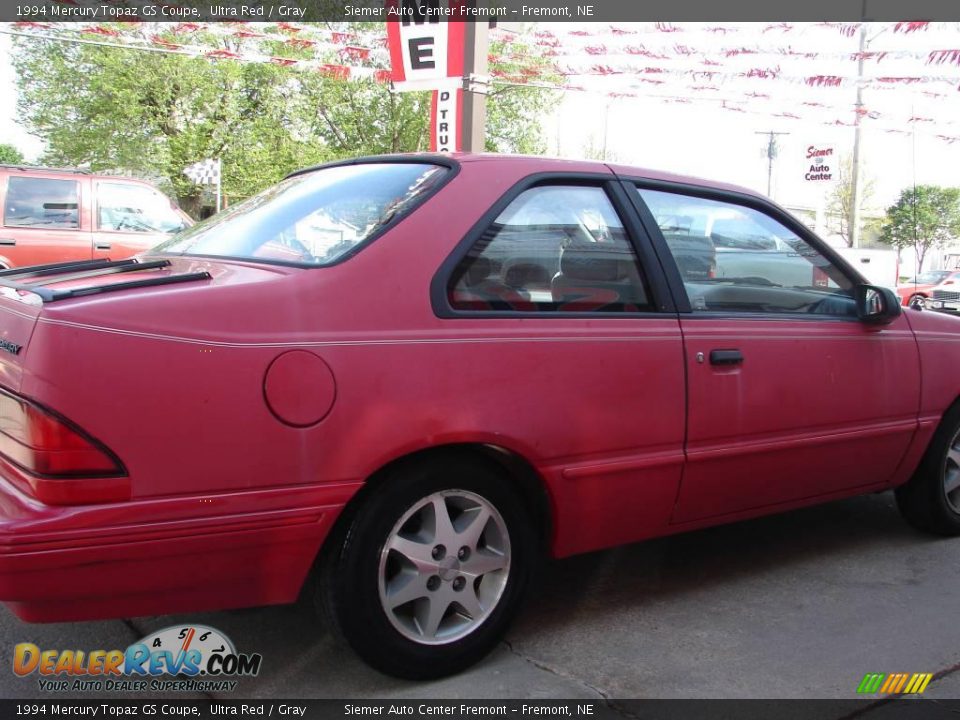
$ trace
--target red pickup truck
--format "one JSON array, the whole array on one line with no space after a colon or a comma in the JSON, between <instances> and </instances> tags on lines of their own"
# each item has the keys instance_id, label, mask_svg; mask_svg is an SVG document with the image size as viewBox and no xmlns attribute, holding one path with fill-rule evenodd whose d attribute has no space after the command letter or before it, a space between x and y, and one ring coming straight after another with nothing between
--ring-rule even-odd
<instances>
[{"instance_id":1,"label":"red pickup truck","mask_svg":"<svg viewBox=\"0 0 960 720\"><path fill-rule=\"evenodd\" d=\"M122 259L151 248L172 233L188 227L193 222L172 200L148 183L133 178L90 174L83 171L0 165L0 204L4 210L0 230L0 266L7 268L57 262L98 259Z\"/></svg>"}]
</instances>

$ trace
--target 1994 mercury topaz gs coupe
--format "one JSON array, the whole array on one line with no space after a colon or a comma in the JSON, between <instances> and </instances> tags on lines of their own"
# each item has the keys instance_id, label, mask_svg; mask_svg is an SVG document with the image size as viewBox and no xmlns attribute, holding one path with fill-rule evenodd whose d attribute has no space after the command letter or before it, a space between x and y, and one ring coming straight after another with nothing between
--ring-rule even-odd
<instances>
[{"instance_id":1,"label":"1994 mercury topaz gs coupe","mask_svg":"<svg viewBox=\"0 0 960 720\"><path fill-rule=\"evenodd\" d=\"M0 598L27 621L59 621L284 603L309 590L362 658L386 673L421 679L456 672L481 658L504 634L541 550L558 557L893 487L906 520L935 534L960 534L960 320L904 310L891 290L868 286L836 253L775 204L747 190L626 167L535 158L413 155L362 159L305 170L128 262L89 261L0 272ZM753 246L748 275L715 277L716 246Z\"/></svg>"}]
</instances>

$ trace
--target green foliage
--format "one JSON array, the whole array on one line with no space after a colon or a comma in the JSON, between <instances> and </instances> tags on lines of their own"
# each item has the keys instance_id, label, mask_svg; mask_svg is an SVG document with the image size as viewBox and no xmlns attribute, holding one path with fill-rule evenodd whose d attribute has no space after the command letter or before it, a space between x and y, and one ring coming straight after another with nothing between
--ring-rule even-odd
<instances>
[{"instance_id":1,"label":"green foliage","mask_svg":"<svg viewBox=\"0 0 960 720\"><path fill-rule=\"evenodd\" d=\"M546 149L546 141L542 133L540 120L555 108L561 97L559 92L534 85L523 85L531 80L538 85L559 85L562 80L536 46L525 43L519 37L509 44L500 42L490 44L490 54L498 59L497 65L490 70L494 83L488 95L485 149L490 152L526 154L543 154Z\"/></svg>"},{"instance_id":2,"label":"green foliage","mask_svg":"<svg viewBox=\"0 0 960 720\"><path fill-rule=\"evenodd\" d=\"M276 181L294 167L330 157L319 140L297 138L291 130L296 124L288 105L289 90L283 68L262 64L244 64L92 46L17 40L14 58L19 84L19 110L29 129L47 142L46 164L85 165L95 171L121 171L157 178L190 206L201 193L182 173L184 167L202 158L223 157L225 194L244 197Z\"/></svg>"},{"instance_id":3,"label":"green foliage","mask_svg":"<svg viewBox=\"0 0 960 720\"><path fill-rule=\"evenodd\" d=\"M17 38L12 46L19 91L18 112L27 128L46 142L45 164L89 167L93 171L126 172L151 178L178 196L188 210L197 210L202 191L181 173L185 167L204 158L223 158L223 192L232 200L246 197L274 183L294 169L344 157L385 153L422 151L429 148L429 92L395 93L388 85L371 80L347 81L314 70L263 63L203 59L180 55ZM541 153L545 145L540 135L540 117L558 100L555 92L541 88L497 86L488 98L488 149L506 152ZM315 60L312 50L266 39L222 37L200 31L191 35L188 42L231 52L253 49L261 54ZM171 25L161 27L161 40L184 42ZM328 28L350 30L361 25L325 24ZM520 46L513 54L519 58L531 54ZM321 62L339 62L335 57L320 57Z\"/></svg>"},{"instance_id":4,"label":"green foliage","mask_svg":"<svg viewBox=\"0 0 960 720\"><path fill-rule=\"evenodd\" d=\"M853 174L852 159L848 156L841 159L837 167L838 181L828 196L827 213L827 224L829 229L842 237L848 247L852 247L853 241L850 225L850 217L853 204ZM869 204L874 193L875 181L868 177L865 168L861 166L859 195L860 227L861 238L864 234L877 232L878 221L864 217L863 211Z\"/></svg>"},{"instance_id":5,"label":"green foliage","mask_svg":"<svg viewBox=\"0 0 960 720\"><path fill-rule=\"evenodd\" d=\"M960 238L960 188L948 188L926 185L903 189L897 203L888 208L886 221L881 231L881 241L899 249L914 248L920 268L929 249L942 247L949 242Z\"/></svg>"},{"instance_id":6,"label":"green foliage","mask_svg":"<svg viewBox=\"0 0 960 720\"><path fill-rule=\"evenodd\" d=\"M5 164L18 165L23 164L25 160L23 154L13 145L5 143L0 143L0 164Z\"/></svg>"}]
</instances>

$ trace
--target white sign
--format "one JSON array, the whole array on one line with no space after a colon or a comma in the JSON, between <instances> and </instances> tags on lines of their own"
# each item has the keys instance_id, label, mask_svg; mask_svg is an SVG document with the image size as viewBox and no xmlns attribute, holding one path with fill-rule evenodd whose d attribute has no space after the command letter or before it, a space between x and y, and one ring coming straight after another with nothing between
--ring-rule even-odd
<instances>
[{"instance_id":1,"label":"white sign","mask_svg":"<svg viewBox=\"0 0 960 720\"><path fill-rule=\"evenodd\" d=\"M835 149L831 146L809 145L805 151L805 166L804 181L835 181L836 179L833 167L836 162Z\"/></svg>"},{"instance_id":2,"label":"white sign","mask_svg":"<svg viewBox=\"0 0 960 720\"><path fill-rule=\"evenodd\" d=\"M388 21L387 26L388 42L391 59L391 79L398 89L422 89L426 87L439 88L449 78L461 78L463 73L465 22L451 21L443 11L460 5L452 3L446 8L443 0L387 0Z\"/></svg>"},{"instance_id":3,"label":"white sign","mask_svg":"<svg viewBox=\"0 0 960 720\"><path fill-rule=\"evenodd\" d=\"M455 152L461 149L461 141L460 118L462 107L462 89L442 89L434 91L431 112L431 151L440 152Z\"/></svg>"}]
</instances>

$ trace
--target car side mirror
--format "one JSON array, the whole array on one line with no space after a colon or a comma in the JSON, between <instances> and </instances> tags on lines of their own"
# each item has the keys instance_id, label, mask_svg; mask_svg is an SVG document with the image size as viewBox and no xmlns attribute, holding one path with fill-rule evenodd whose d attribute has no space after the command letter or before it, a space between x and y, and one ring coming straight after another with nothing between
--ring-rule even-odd
<instances>
[{"instance_id":1,"label":"car side mirror","mask_svg":"<svg viewBox=\"0 0 960 720\"><path fill-rule=\"evenodd\" d=\"M855 297L858 317L862 322L872 324L888 324L901 314L901 306L897 295L889 288L867 285L860 285L855 288Z\"/></svg>"}]
</instances>

